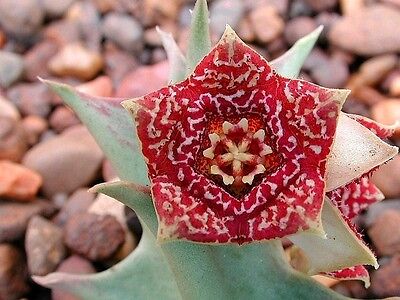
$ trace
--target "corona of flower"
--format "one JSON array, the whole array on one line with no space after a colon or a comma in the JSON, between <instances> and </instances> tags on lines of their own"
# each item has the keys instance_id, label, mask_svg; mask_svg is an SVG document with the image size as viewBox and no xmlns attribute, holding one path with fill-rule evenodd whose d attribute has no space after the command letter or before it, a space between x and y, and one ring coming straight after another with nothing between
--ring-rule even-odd
<instances>
[{"instance_id":1,"label":"corona of flower","mask_svg":"<svg viewBox=\"0 0 400 300\"><path fill-rule=\"evenodd\" d=\"M197 242L228 243L244 243L256 240L274 239L301 231L321 232L320 214L325 192L326 163L334 138L339 111L348 91L326 89L301 80L287 79L278 75L263 58L240 40L229 27L221 40L199 64L187 80L124 104L133 114L136 120L138 136L142 144L142 150L148 166L154 203L159 220L159 239L185 239Z\"/></svg>"}]
</instances>

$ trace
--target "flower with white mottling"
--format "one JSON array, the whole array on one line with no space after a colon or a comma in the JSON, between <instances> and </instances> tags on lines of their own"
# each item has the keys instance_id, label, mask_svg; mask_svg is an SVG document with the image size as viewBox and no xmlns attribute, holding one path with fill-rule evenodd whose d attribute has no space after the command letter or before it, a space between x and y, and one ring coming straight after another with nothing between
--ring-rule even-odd
<instances>
[{"instance_id":1,"label":"flower with white mottling","mask_svg":"<svg viewBox=\"0 0 400 300\"><path fill-rule=\"evenodd\" d=\"M278 75L261 56L243 43L229 27L221 40L207 56L201 61L187 80L134 100L125 102L124 106L133 113L137 126L137 132L148 167L154 203L159 220L158 239L183 239L206 243L243 243L277 238L303 231L309 231L323 236L320 217L325 191L326 163L333 144L339 111L349 91L327 89L301 80L287 79Z\"/></svg>"}]
</instances>

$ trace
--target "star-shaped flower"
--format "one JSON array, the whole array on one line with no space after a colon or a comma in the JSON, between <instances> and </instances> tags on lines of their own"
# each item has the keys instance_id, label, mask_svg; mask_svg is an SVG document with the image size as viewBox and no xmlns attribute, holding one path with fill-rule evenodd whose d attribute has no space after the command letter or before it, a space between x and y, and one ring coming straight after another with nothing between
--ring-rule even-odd
<instances>
[{"instance_id":1,"label":"star-shaped flower","mask_svg":"<svg viewBox=\"0 0 400 300\"><path fill-rule=\"evenodd\" d=\"M326 163L334 138L338 114L348 91L327 89L301 80L289 79L279 76L260 55L243 43L231 29L227 28L221 40L198 65L188 79L137 99L124 102L124 106L133 114L151 179L153 199L159 221L158 239L185 239L197 242L220 243L239 243L278 238L301 231L321 232L320 215L325 192L325 179Z\"/></svg>"}]
</instances>

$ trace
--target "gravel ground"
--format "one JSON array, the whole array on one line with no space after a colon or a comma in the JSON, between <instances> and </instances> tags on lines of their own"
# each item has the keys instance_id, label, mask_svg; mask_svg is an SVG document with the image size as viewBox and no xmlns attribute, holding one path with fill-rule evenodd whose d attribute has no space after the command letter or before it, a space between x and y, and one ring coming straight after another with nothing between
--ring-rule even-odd
<instances>
[{"instance_id":1,"label":"gravel ground","mask_svg":"<svg viewBox=\"0 0 400 300\"><path fill-rule=\"evenodd\" d=\"M97 183L115 179L115 174L102 152L72 111L63 105L60 99L37 80L38 76L68 83L89 94L100 96L135 97L162 87L167 80L168 66L155 25L173 33L183 50L186 45L191 10L194 1L188 0L17 0L0 0L0 299L74 299L59 291L53 292L35 285L29 275L44 275L57 270L75 273L93 273L110 267L133 251L142 232L135 214L105 197L88 193L87 188ZM270 60L282 54L298 39L323 24L325 28L317 45L304 65L301 77L327 87L353 89L344 111L364 115L386 124L391 124L400 119L400 34L400 0L394 0L241 0L210 0L212 37L216 42L227 22L238 32L239 36ZM381 266L378 270L370 270L372 285L366 290L360 282L329 282L333 289L345 295L360 298L400 296L400 157L396 157L374 174L373 179L388 199L373 206L357 220L366 241L378 255ZM389 142L400 145L400 132ZM104 206L111 213L104 216Z\"/></svg>"}]
</instances>

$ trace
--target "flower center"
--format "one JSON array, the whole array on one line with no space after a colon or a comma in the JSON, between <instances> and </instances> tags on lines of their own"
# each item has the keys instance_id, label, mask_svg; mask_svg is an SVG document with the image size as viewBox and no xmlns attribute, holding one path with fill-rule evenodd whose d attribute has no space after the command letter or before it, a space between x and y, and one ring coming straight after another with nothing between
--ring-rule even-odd
<instances>
[{"instance_id":1,"label":"flower center","mask_svg":"<svg viewBox=\"0 0 400 300\"><path fill-rule=\"evenodd\" d=\"M210 169L210 173L214 175L221 175L224 185L234 185L252 184L255 176L263 173L267 170L263 164L265 156L272 153L272 148L264 144L265 134L265 130L260 129L255 133L248 131L248 119L242 118L238 123L234 125L229 122L224 121L222 125L223 132L219 134L215 133L208 134L211 143L210 147L203 151L204 156L212 160ZM255 152L250 150L250 145L255 142L258 146ZM239 135L243 136L240 141L235 142L235 138ZM218 152L219 145L223 150Z\"/></svg>"},{"instance_id":2,"label":"flower center","mask_svg":"<svg viewBox=\"0 0 400 300\"><path fill-rule=\"evenodd\" d=\"M208 129L207 134L204 138L204 143L206 146L202 149L198 158L200 162L197 165L197 169L224 185L225 189L236 196L241 196L255 184L258 177L258 183L263 175L276 165L276 160L277 156L266 142L266 133L262 121L254 116L253 116L230 122L219 119L212 120Z\"/></svg>"}]
</instances>

